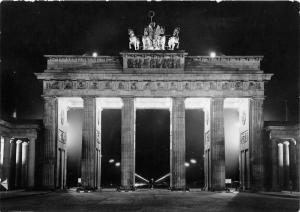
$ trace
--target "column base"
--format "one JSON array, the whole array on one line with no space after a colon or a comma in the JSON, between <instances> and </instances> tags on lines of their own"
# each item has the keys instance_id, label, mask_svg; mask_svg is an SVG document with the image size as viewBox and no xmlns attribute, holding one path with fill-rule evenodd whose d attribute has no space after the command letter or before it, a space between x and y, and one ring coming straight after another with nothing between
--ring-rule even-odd
<instances>
[{"instance_id":1,"label":"column base","mask_svg":"<svg viewBox=\"0 0 300 212\"><path fill-rule=\"evenodd\" d=\"M263 187L253 187L249 190L251 190L251 192L256 192L263 191L267 191L267 189Z\"/></svg>"},{"instance_id":2,"label":"column base","mask_svg":"<svg viewBox=\"0 0 300 212\"><path fill-rule=\"evenodd\" d=\"M46 190L50 191L54 191L57 189L53 186L43 186L39 187L39 190L43 190L48 191Z\"/></svg>"},{"instance_id":3,"label":"column base","mask_svg":"<svg viewBox=\"0 0 300 212\"><path fill-rule=\"evenodd\" d=\"M173 191L190 191L190 189L186 186L182 187L170 187L170 190Z\"/></svg>"},{"instance_id":4,"label":"column base","mask_svg":"<svg viewBox=\"0 0 300 212\"><path fill-rule=\"evenodd\" d=\"M226 190L225 187L217 186L213 187L212 186L209 190L214 192L215 191L225 191Z\"/></svg>"},{"instance_id":5,"label":"column base","mask_svg":"<svg viewBox=\"0 0 300 212\"><path fill-rule=\"evenodd\" d=\"M117 188L117 191L121 192L125 192L134 191L137 189L133 186L125 186L127 187L123 186L119 186L121 187Z\"/></svg>"},{"instance_id":6,"label":"column base","mask_svg":"<svg viewBox=\"0 0 300 212\"><path fill-rule=\"evenodd\" d=\"M85 193L89 192L93 192L98 191L98 188L89 186L82 186L80 187L79 187L75 190L78 192L87 192Z\"/></svg>"}]
</instances>

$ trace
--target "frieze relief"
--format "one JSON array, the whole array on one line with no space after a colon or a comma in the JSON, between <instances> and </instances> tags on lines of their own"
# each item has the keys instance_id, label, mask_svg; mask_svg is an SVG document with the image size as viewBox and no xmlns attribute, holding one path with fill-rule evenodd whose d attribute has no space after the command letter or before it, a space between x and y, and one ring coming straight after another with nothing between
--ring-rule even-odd
<instances>
[{"instance_id":1,"label":"frieze relief","mask_svg":"<svg viewBox=\"0 0 300 212\"><path fill-rule=\"evenodd\" d=\"M65 134L67 133L62 130L60 128L58 131L58 141L64 144L65 144L67 139L66 137L67 135Z\"/></svg>"},{"instance_id":2,"label":"frieze relief","mask_svg":"<svg viewBox=\"0 0 300 212\"><path fill-rule=\"evenodd\" d=\"M205 137L205 149L209 149L210 147L210 132L208 129L207 133L206 131L204 137L205 135L204 139Z\"/></svg>"},{"instance_id":3,"label":"frieze relief","mask_svg":"<svg viewBox=\"0 0 300 212\"><path fill-rule=\"evenodd\" d=\"M163 57L135 57L133 58L128 58L127 61L127 68L139 68L139 69L144 68L148 68L155 69L153 68L160 69L174 69L183 68L183 66L181 63L181 58Z\"/></svg>"},{"instance_id":4,"label":"frieze relief","mask_svg":"<svg viewBox=\"0 0 300 212\"><path fill-rule=\"evenodd\" d=\"M101 143L100 132L99 130L96 130L96 141L99 145Z\"/></svg>"},{"instance_id":5,"label":"frieze relief","mask_svg":"<svg viewBox=\"0 0 300 212\"><path fill-rule=\"evenodd\" d=\"M82 89L113 90L263 90L264 87L263 82L258 82L252 81L248 82L240 81L86 81L82 80L78 81L69 81L71 80L63 81L51 81L44 81L44 90L55 89L65 90L72 89Z\"/></svg>"},{"instance_id":6,"label":"frieze relief","mask_svg":"<svg viewBox=\"0 0 300 212\"><path fill-rule=\"evenodd\" d=\"M249 140L249 133L247 129L246 131L242 132L241 131L240 138L240 144L244 144L248 142Z\"/></svg>"}]
</instances>

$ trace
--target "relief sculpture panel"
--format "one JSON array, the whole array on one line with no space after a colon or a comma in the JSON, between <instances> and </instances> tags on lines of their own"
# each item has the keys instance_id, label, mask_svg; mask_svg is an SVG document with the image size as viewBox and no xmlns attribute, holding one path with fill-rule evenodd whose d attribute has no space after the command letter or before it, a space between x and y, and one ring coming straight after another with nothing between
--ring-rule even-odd
<instances>
[{"instance_id":1,"label":"relief sculpture panel","mask_svg":"<svg viewBox=\"0 0 300 212\"><path fill-rule=\"evenodd\" d=\"M142 81L123 81L113 80L95 81L97 80L89 81L74 81L76 80L71 81L69 80L61 81L52 80L44 82L44 86L45 90L53 89L68 90L76 89L87 90L87 89L94 90L111 90L115 91L120 90L134 91L151 90L176 90L180 91L189 90L206 90L204 91L213 90L235 90L239 91L258 90L263 90L263 82L258 82L252 81L248 82L238 81L183 81L175 80L167 81L169 80L153 81L148 80Z\"/></svg>"}]
</instances>

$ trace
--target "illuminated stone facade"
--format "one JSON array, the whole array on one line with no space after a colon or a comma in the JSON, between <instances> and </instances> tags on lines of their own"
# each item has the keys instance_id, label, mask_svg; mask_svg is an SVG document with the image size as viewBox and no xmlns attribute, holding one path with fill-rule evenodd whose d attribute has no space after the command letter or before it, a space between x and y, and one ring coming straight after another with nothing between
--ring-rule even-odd
<instances>
[{"instance_id":1,"label":"illuminated stone facade","mask_svg":"<svg viewBox=\"0 0 300 212\"><path fill-rule=\"evenodd\" d=\"M174 190L186 190L185 169L185 109L192 108L202 108L205 112L205 148L204 152L205 186L206 190L223 190L225 186L225 159L223 110L227 100L235 99L236 108L241 111L240 120L242 124L240 131L240 155L242 162L240 162L240 174L242 189L264 189L265 171L263 155L263 113L264 83L271 79L272 74L265 74L260 68L262 57L258 56L223 56L212 58L205 56L190 56L184 51L161 52L147 51L123 52L118 56L101 56L95 57L85 56L47 55L47 69L42 73L36 73L37 78L43 81L43 97L45 101L44 119L45 135L43 154L43 186L49 188L65 188L65 162L66 152L64 124L61 120L66 112L61 112L72 106L72 102L66 103L69 107L59 106L64 99L77 99L84 112L82 143L82 185L86 188L97 189L101 188L101 133L101 124L97 120L101 111L102 99L117 99L118 106L122 111L121 142L121 189L134 189L135 181L135 111L138 106L137 102L144 98L159 99L170 99L170 104L158 104L157 108L169 108L171 116L170 137L171 142L170 159L171 163L170 172L170 187ZM245 106L241 107L238 102L238 98L244 101ZM157 107L150 104L141 106L147 108ZM107 104L105 108L113 107L117 104Z\"/></svg>"}]
</instances>

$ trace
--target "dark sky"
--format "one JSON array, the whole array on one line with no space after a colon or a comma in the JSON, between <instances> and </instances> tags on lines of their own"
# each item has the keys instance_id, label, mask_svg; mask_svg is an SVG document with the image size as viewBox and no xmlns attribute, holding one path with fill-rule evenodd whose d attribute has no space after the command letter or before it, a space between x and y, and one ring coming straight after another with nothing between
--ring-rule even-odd
<instances>
[{"instance_id":1,"label":"dark sky","mask_svg":"<svg viewBox=\"0 0 300 212\"><path fill-rule=\"evenodd\" d=\"M263 68L265 72L276 74L266 88L265 115L265 120L284 120L284 100L288 100L289 118L294 120L298 117L299 53L299 4L294 2L158 2L132 2L128 3L104 2L48 2L1 2L1 117L7 119L11 116L16 104L18 119L42 118L43 106L41 97L42 91L42 84L34 77L33 72L42 72L46 67L45 54L67 54L80 55L96 51L101 54L110 55L117 55L120 51L128 49L128 43L127 28L132 27L138 35L142 34L144 28L149 22L147 15L148 11L153 9L156 13L155 20L158 24L165 26L167 34L171 33L175 26L180 26L181 49L185 50L191 55L208 55L210 50L215 50L218 54L231 55L264 55Z\"/></svg>"}]
</instances>

